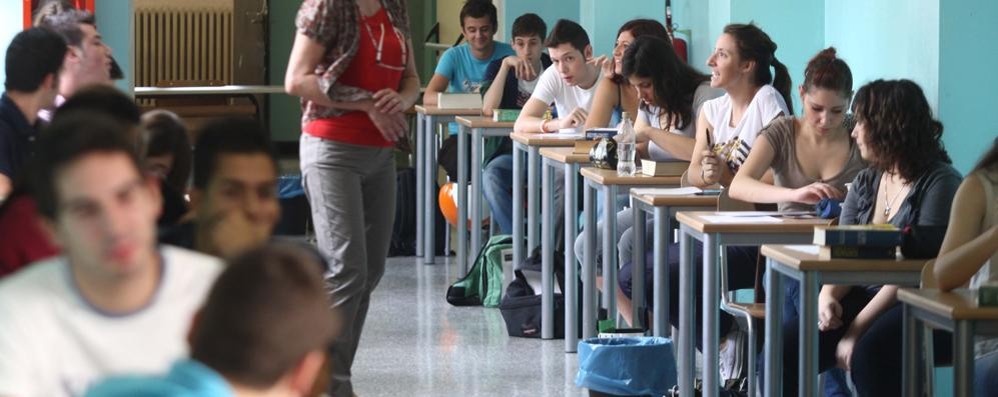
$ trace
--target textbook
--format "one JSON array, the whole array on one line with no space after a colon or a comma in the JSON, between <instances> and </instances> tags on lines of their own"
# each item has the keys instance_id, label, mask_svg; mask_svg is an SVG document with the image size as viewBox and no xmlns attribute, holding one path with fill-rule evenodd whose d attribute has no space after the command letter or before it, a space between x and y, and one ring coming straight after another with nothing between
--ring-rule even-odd
<instances>
[{"instance_id":1,"label":"textbook","mask_svg":"<svg viewBox=\"0 0 998 397\"><path fill-rule=\"evenodd\" d=\"M437 107L440 109L481 109L483 105L481 95L477 93L439 93Z\"/></svg>"},{"instance_id":2,"label":"textbook","mask_svg":"<svg viewBox=\"0 0 998 397\"><path fill-rule=\"evenodd\" d=\"M820 246L818 255L820 260L841 259L896 259L897 255L897 248L893 246L886 247L882 246L843 246L838 245L834 246Z\"/></svg>"},{"instance_id":3,"label":"textbook","mask_svg":"<svg viewBox=\"0 0 998 397\"><path fill-rule=\"evenodd\" d=\"M641 173L648 176L681 176L689 167L690 163L685 161L654 161L646 159L641 159Z\"/></svg>"},{"instance_id":4,"label":"textbook","mask_svg":"<svg viewBox=\"0 0 998 397\"><path fill-rule=\"evenodd\" d=\"M520 114L521 110L515 109L494 109L493 112L493 122L515 122Z\"/></svg>"},{"instance_id":5,"label":"textbook","mask_svg":"<svg viewBox=\"0 0 998 397\"><path fill-rule=\"evenodd\" d=\"M895 226L888 224L873 225L819 226L815 227L813 241L814 245L829 246L860 246L893 247L901 245L901 231Z\"/></svg>"}]
</instances>

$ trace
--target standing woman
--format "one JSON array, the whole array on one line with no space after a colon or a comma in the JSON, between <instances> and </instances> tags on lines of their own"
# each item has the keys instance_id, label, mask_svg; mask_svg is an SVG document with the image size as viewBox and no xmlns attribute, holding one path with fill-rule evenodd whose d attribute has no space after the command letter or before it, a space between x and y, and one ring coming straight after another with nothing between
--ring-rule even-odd
<instances>
[{"instance_id":1,"label":"standing woman","mask_svg":"<svg viewBox=\"0 0 998 397\"><path fill-rule=\"evenodd\" d=\"M596 91L590 113L586 121L586 128L616 127L621 121L622 113L625 112L631 115L631 123L635 121L634 117L637 113L639 102L636 89L622 74L622 67L624 54L635 39L644 36L653 36L666 40L670 39L664 26L660 22L649 19L636 19L627 22L619 29L611 57L602 56L591 61L602 66L604 76L610 77L602 79Z\"/></svg>"},{"instance_id":2,"label":"standing woman","mask_svg":"<svg viewBox=\"0 0 998 397\"><path fill-rule=\"evenodd\" d=\"M407 123L403 111L413 106L419 95L419 79L415 69L405 0L304 0L296 19L297 31L285 79L285 88L288 94L302 97L302 134L300 142L301 167L305 191L310 203L319 249L330 264L326 278L334 309L338 312L344 328L330 348L331 385L330 394L334 396L351 396L350 371L370 303L371 293L383 275L393 225L395 194L394 143L407 134Z\"/></svg>"}]
</instances>

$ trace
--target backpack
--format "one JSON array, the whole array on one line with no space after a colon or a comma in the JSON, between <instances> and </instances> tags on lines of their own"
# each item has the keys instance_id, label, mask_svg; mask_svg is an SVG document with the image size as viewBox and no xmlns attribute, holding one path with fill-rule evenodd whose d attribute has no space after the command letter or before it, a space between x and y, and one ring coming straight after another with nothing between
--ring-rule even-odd
<instances>
[{"instance_id":1,"label":"backpack","mask_svg":"<svg viewBox=\"0 0 998 397\"><path fill-rule=\"evenodd\" d=\"M398 169L396 177L396 202L394 222L388 256L392 257L401 256L413 256L416 252L416 212L423 210L415 207L417 199L416 174L415 169L408 167ZM440 210L436 207L433 212L435 225L434 229L435 235L435 255L445 255L446 232L447 226ZM433 197L437 197L438 192L434 191Z\"/></svg>"},{"instance_id":2,"label":"backpack","mask_svg":"<svg viewBox=\"0 0 998 397\"><path fill-rule=\"evenodd\" d=\"M490 238L486 245L481 249L471 268L465 276L454 283L447 290L446 298L449 303L455 306L473 306L498 307L503 291L503 263L512 260L512 235L497 235Z\"/></svg>"},{"instance_id":3,"label":"backpack","mask_svg":"<svg viewBox=\"0 0 998 397\"><path fill-rule=\"evenodd\" d=\"M539 248L526 258L514 272L515 278L507 287L499 307L501 314L506 325L508 335L512 337L541 338L542 316L542 296L536 294L535 286L528 279L524 272L534 272L541 274L541 257ZM564 339L565 303L563 293L555 292L553 296L554 304L554 339ZM554 270L557 289L564 291L566 285L563 254L555 250L554 255ZM576 328L581 338L581 305L578 305L576 318L578 322ZM581 292L581 280L576 279L577 290Z\"/></svg>"}]
</instances>

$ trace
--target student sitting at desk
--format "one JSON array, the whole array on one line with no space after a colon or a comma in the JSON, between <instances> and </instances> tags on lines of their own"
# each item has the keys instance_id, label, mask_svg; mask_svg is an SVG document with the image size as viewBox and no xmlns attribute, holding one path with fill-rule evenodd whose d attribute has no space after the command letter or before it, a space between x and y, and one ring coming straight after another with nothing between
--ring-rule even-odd
<instances>
[{"instance_id":1,"label":"student sitting at desk","mask_svg":"<svg viewBox=\"0 0 998 397\"><path fill-rule=\"evenodd\" d=\"M495 109L521 109L527 102L538 83L540 74L551 65L550 57L542 52L542 42L547 34L545 22L536 14L528 13L517 18L512 25L513 47L517 54L492 62L486 72L487 90L483 98L483 114L490 117ZM512 234L512 141L507 137L486 139L486 165L483 171L483 194L491 209L492 217L498 224L502 234ZM490 161L489 153L494 153Z\"/></svg>"},{"instance_id":2,"label":"student sitting at desk","mask_svg":"<svg viewBox=\"0 0 998 397\"><path fill-rule=\"evenodd\" d=\"M699 72L681 60L675 53L670 42L653 35L645 35L635 39L622 57L621 70L629 85L635 89L640 102L635 129L637 140L643 143L653 160L690 160L694 145L695 123L702 105L705 101L719 97L724 91L710 87L710 77ZM627 280L626 288L617 291L618 310L628 323L632 323L630 293L630 262L632 258L633 220L632 210L628 208L617 213L617 243L618 263L624 264L620 272ZM575 246L576 258L583 258L584 239L576 239ZM596 226L597 242L601 239L603 227L601 222ZM596 261L602 260L602 244L597 244ZM647 236L647 247L653 246L650 232ZM647 230L652 230L653 220L649 220ZM652 262L648 261L647 265L652 267Z\"/></svg>"},{"instance_id":3,"label":"student sitting at desk","mask_svg":"<svg viewBox=\"0 0 998 397\"><path fill-rule=\"evenodd\" d=\"M668 32L660 22L649 19L635 19L625 23L618 31L615 43L611 57L601 56L592 60L601 66L603 75L607 77L602 80L597 88L591 113L586 122L586 128L617 127L622 120L622 113L630 114L632 124L639 109L640 100L636 89L622 73L622 66L624 54L632 43L638 38L644 36L651 36L669 40Z\"/></svg>"},{"instance_id":4,"label":"student sitting at desk","mask_svg":"<svg viewBox=\"0 0 998 397\"><path fill-rule=\"evenodd\" d=\"M843 206L839 222L844 225L889 223L899 227L910 225L946 225L949 219L949 210L961 176L950 164L950 159L941 142L942 125L931 117L931 111L921 89L909 80L877 80L862 87L857 93L852 109L857 121L852 133L863 159L870 163L870 168L861 171L852 183ZM878 318L896 303L896 286L867 286L823 285L818 300L818 356L819 372L836 366L849 371L860 395L900 395L900 366L895 379L884 372L886 360L897 362L901 355L900 326L893 334L885 331L887 324ZM792 392L798 389L799 283L789 282L787 286L783 325L784 345L783 391Z\"/></svg>"}]
</instances>

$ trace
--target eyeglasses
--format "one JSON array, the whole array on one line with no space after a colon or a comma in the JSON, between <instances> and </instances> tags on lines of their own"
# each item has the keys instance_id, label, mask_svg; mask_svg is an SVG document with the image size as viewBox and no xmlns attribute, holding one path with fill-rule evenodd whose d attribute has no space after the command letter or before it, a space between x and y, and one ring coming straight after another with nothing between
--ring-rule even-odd
<instances>
[{"instance_id":1,"label":"eyeglasses","mask_svg":"<svg viewBox=\"0 0 998 397\"><path fill-rule=\"evenodd\" d=\"M404 71L407 66L395 66L382 63L383 48L385 33L385 27L383 23L379 24L380 30L379 40L375 41L373 32L369 24L363 23L368 32L373 45L376 50L375 64L386 69L397 71ZM407 61L407 43L404 36L401 31L393 26L392 29L401 46L402 52L401 57L403 64Z\"/></svg>"}]
</instances>

